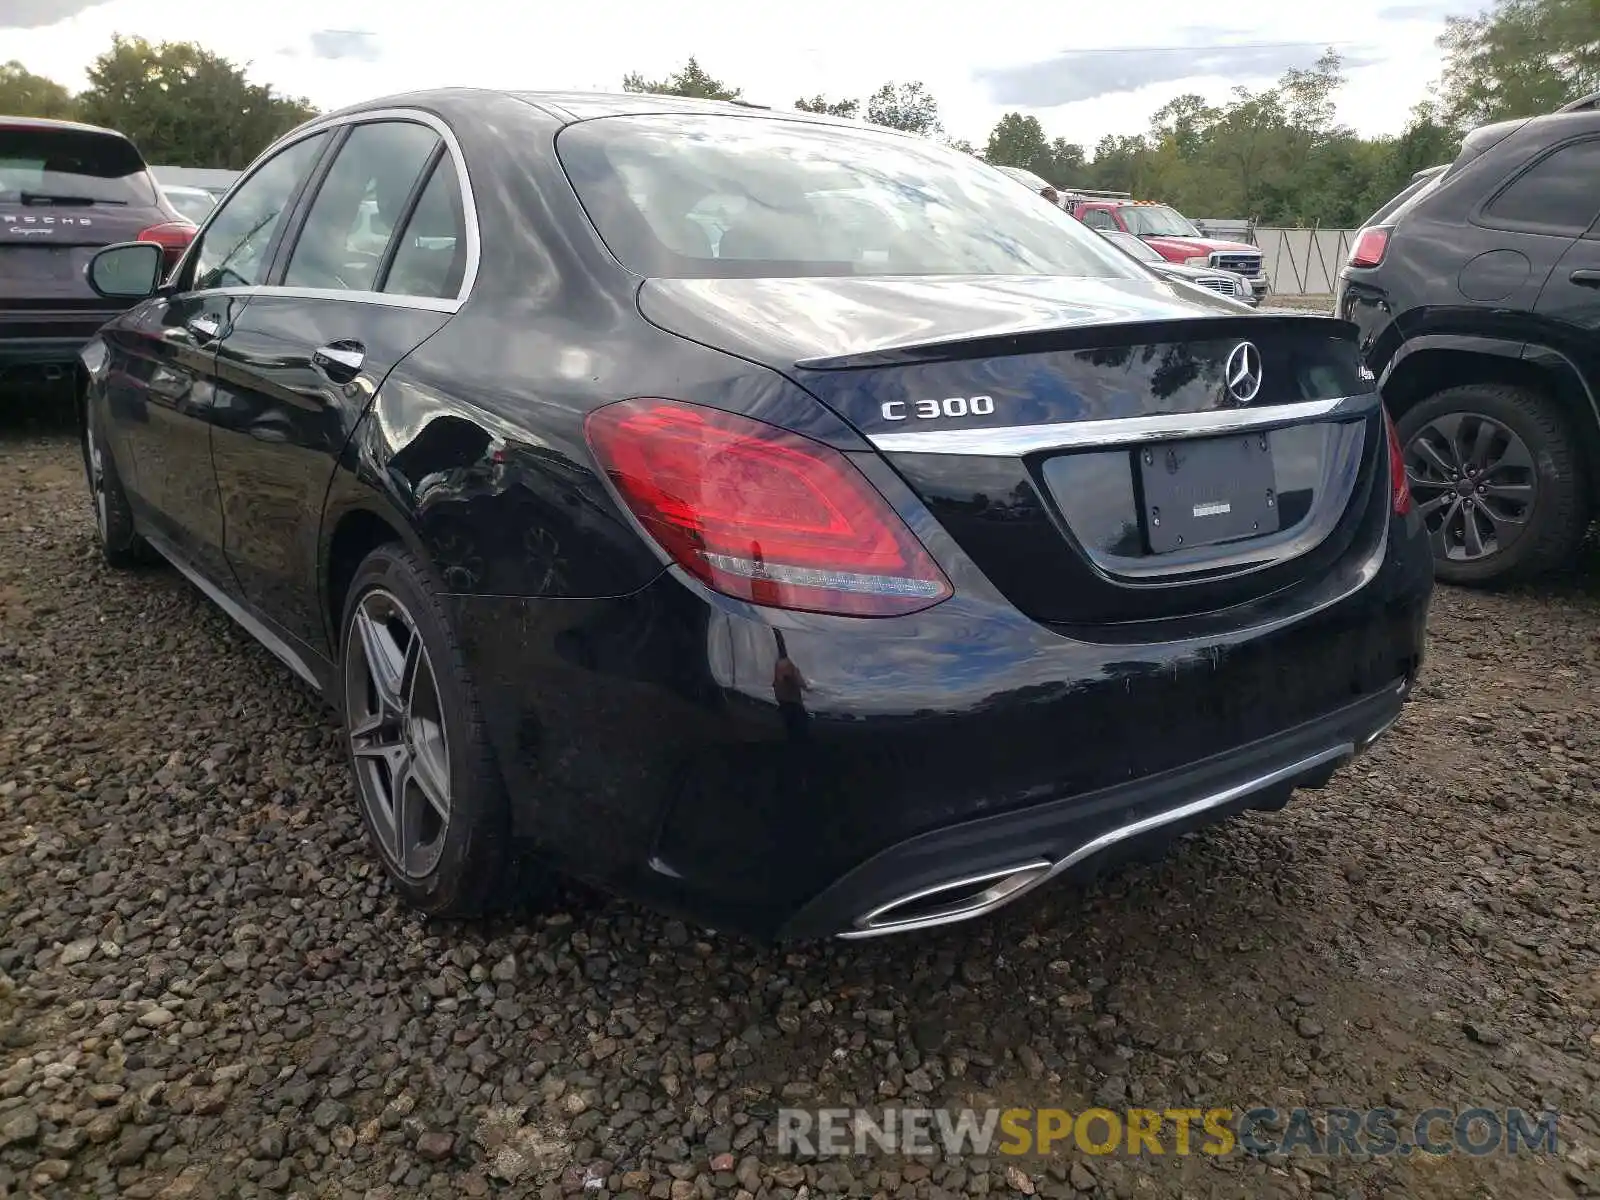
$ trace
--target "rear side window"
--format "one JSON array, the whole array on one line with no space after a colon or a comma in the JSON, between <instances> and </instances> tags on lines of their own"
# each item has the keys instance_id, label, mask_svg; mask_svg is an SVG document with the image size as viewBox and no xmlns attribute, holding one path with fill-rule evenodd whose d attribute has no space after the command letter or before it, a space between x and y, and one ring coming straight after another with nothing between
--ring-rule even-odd
<instances>
[{"instance_id":1,"label":"rear side window","mask_svg":"<svg viewBox=\"0 0 1600 1200\"><path fill-rule=\"evenodd\" d=\"M1600 215L1600 138L1563 145L1520 174L1485 207L1484 217L1490 224L1572 236L1582 235Z\"/></svg>"},{"instance_id":2,"label":"rear side window","mask_svg":"<svg viewBox=\"0 0 1600 1200\"><path fill-rule=\"evenodd\" d=\"M466 266L467 243L460 182L454 160L447 154L437 164L400 238L382 291L389 293L440 299L454 298L460 291Z\"/></svg>"},{"instance_id":3,"label":"rear side window","mask_svg":"<svg viewBox=\"0 0 1600 1200\"><path fill-rule=\"evenodd\" d=\"M373 291L391 232L440 139L430 128L413 122L386 121L357 125L351 131L319 189L290 258L283 284L292 287L362 291Z\"/></svg>"},{"instance_id":4,"label":"rear side window","mask_svg":"<svg viewBox=\"0 0 1600 1200\"><path fill-rule=\"evenodd\" d=\"M1058 208L1029 200L1012 181L957 152L893 134L758 117L656 115L602 118L569 126L557 139L557 153L588 214L611 252L636 275L664 277L795 277L837 275L1032 275L1137 277L1137 268Z\"/></svg>"},{"instance_id":5,"label":"rear side window","mask_svg":"<svg viewBox=\"0 0 1600 1200\"><path fill-rule=\"evenodd\" d=\"M0 125L0 203L54 205L111 205L148 206L156 204L155 191L142 158L133 145L122 137L89 131Z\"/></svg>"}]
</instances>

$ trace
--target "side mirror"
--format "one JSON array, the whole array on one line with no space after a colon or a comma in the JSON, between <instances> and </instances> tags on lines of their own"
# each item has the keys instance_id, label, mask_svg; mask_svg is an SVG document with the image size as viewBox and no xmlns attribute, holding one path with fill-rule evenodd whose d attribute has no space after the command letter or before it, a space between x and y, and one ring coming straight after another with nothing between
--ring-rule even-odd
<instances>
[{"instance_id":1,"label":"side mirror","mask_svg":"<svg viewBox=\"0 0 1600 1200\"><path fill-rule=\"evenodd\" d=\"M161 284L165 254L162 246L152 242L131 242L106 247L94 255L87 268L86 274L89 285L99 296L110 299L140 300L155 294Z\"/></svg>"}]
</instances>

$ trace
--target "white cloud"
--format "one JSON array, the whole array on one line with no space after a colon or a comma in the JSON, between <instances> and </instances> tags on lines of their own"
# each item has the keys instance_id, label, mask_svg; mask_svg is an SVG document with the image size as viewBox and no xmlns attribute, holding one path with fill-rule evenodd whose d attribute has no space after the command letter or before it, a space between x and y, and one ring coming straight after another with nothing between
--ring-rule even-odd
<instances>
[{"instance_id":1,"label":"white cloud","mask_svg":"<svg viewBox=\"0 0 1600 1200\"><path fill-rule=\"evenodd\" d=\"M987 0L980 5L943 0L811 0L801 4L762 4L741 0L594 0L578 5L542 6L519 0L482 0L442 10L436 0L276 0L260 5L183 5L164 0L105 0L87 8L78 0L29 0L41 12L52 3L77 12L49 26L11 29L0 12L0 61L13 58L74 88L84 85L86 66L117 31L158 40L193 40L250 67L252 77L327 108L417 88L452 85L541 89L615 89L631 69L660 78L695 54L704 68L762 102L787 105L800 95L865 96L886 80L922 80L937 98L948 130L980 144L1007 106L997 102L996 81L1085 48L1193 46L1195 11L1180 0L1141 0L1126 22L1090 20L1084 7L1056 0ZM1275 0L1238 0L1217 40L1278 44L1274 54L1220 56L1194 46L1198 76L1185 78L1170 49L1163 50L1159 80L1133 90L1033 110L1051 135L1092 145L1102 134L1142 132L1152 111L1179 92L1194 91L1222 101L1236 84L1260 87L1296 54L1281 43L1299 43L1308 66L1326 43L1362 30L1366 40L1347 49L1377 61L1354 70L1340 101L1340 118L1365 133L1397 132L1437 71L1436 24L1417 19L1418 4L1404 5L1405 19L1379 23L1394 0L1353 0L1340 7L1283 5ZM360 52L332 62L316 54L313 39L332 26L361 33ZM1137 84L1151 73L1100 71L1100 76Z\"/></svg>"}]
</instances>

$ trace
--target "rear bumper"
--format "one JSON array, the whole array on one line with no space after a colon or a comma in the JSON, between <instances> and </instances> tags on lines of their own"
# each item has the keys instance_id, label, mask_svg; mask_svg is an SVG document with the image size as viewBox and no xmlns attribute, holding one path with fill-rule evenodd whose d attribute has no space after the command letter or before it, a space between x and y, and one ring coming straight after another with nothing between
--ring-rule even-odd
<instances>
[{"instance_id":1,"label":"rear bumper","mask_svg":"<svg viewBox=\"0 0 1600 1200\"><path fill-rule=\"evenodd\" d=\"M1285 732L1176 771L998 816L935 830L893 846L861 864L806 905L783 929L782 937L815 937L837 932L845 938L872 937L953 923L993 911L1059 876L1087 875L1127 854L1250 809L1280 809L1296 787L1322 787L1337 768L1370 745L1397 720L1414 678L1408 676L1355 704Z\"/></svg>"},{"instance_id":2,"label":"rear bumper","mask_svg":"<svg viewBox=\"0 0 1600 1200\"><path fill-rule=\"evenodd\" d=\"M1426 537L1414 516L1396 520L1374 557L1241 608L1098 641L1094 629L1067 633L1031 621L961 572L955 599L912 617L867 620L771 613L711 595L669 572L633 595L593 601L455 597L456 624L512 801L515 828L571 874L713 926L771 938L852 932L871 910L933 884L1034 863L1061 874L1104 857L1096 849L1213 821L1241 808L1276 805L1294 784L1314 783L1394 718L1421 660L1432 573Z\"/></svg>"},{"instance_id":3,"label":"rear bumper","mask_svg":"<svg viewBox=\"0 0 1600 1200\"><path fill-rule=\"evenodd\" d=\"M0 340L0 371L18 367L49 366L69 367L76 363L78 354L89 338L40 338Z\"/></svg>"},{"instance_id":4,"label":"rear bumper","mask_svg":"<svg viewBox=\"0 0 1600 1200\"><path fill-rule=\"evenodd\" d=\"M0 368L28 365L71 365L76 362L79 351L106 323L120 314L121 309L56 311L35 309L7 310L0 306Z\"/></svg>"}]
</instances>

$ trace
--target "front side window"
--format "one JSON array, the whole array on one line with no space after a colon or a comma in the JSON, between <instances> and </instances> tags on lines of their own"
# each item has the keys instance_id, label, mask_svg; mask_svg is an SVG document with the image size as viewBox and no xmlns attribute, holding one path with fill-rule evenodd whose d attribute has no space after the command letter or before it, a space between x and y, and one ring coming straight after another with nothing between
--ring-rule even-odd
<instances>
[{"instance_id":1,"label":"front side window","mask_svg":"<svg viewBox=\"0 0 1600 1200\"><path fill-rule=\"evenodd\" d=\"M1194 225L1175 210L1165 205L1131 205L1122 207L1120 211L1123 222L1128 231L1139 236L1196 237L1202 236Z\"/></svg>"},{"instance_id":2,"label":"front side window","mask_svg":"<svg viewBox=\"0 0 1600 1200\"><path fill-rule=\"evenodd\" d=\"M1545 157L1520 175L1489 204L1484 215L1493 225L1532 227L1544 231L1573 236L1580 235L1594 223L1600 211L1600 138L1566 145Z\"/></svg>"},{"instance_id":3,"label":"front side window","mask_svg":"<svg viewBox=\"0 0 1600 1200\"><path fill-rule=\"evenodd\" d=\"M283 284L290 287L363 291L373 291L391 232L440 139L429 127L410 122L386 121L358 125L352 129L319 189L290 258Z\"/></svg>"},{"instance_id":4,"label":"front side window","mask_svg":"<svg viewBox=\"0 0 1600 1200\"><path fill-rule=\"evenodd\" d=\"M246 287L261 284L269 263L269 252L282 221L319 154L328 134L324 132L307 137L285 148L255 171L229 196L200 235L193 257L193 290L227 287Z\"/></svg>"},{"instance_id":5,"label":"front side window","mask_svg":"<svg viewBox=\"0 0 1600 1200\"><path fill-rule=\"evenodd\" d=\"M1137 269L1060 209L1039 202L1003 176L966 156L928 142L884 133L760 117L654 115L600 118L570 126L557 138L557 153L599 235L619 261L639 275L665 277L740 277L838 275L1045 275L1131 277Z\"/></svg>"},{"instance_id":6,"label":"front side window","mask_svg":"<svg viewBox=\"0 0 1600 1200\"><path fill-rule=\"evenodd\" d=\"M1083 215L1083 223L1092 229L1111 230L1118 230L1119 228L1112 213L1105 209L1090 209Z\"/></svg>"}]
</instances>

